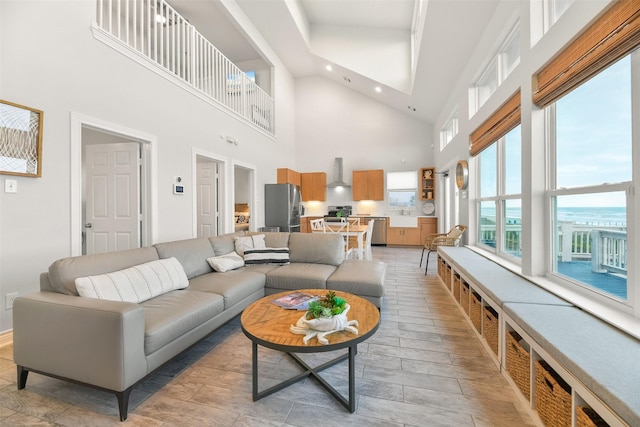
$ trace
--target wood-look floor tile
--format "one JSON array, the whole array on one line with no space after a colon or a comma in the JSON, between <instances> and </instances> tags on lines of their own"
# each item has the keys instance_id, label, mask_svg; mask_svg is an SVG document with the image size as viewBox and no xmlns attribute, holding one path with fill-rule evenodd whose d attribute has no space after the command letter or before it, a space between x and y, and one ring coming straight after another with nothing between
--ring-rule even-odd
<instances>
[{"instance_id":1,"label":"wood-look floor tile","mask_svg":"<svg viewBox=\"0 0 640 427\"><path fill-rule=\"evenodd\" d=\"M336 415L325 425L336 426L390 427L485 426L532 426L533 422L524 405L511 389L455 302L435 276L435 264L424 277L424 267L418 267L421 248L395 248L373 247L374 257L387 263L386 292L381 311L381 324L376 334L358 346L356 361L356 412L351 414L312 378L307 378L256 402L252 401L251 368L251 343L241 330L238 316L135 388L132 395L128 420L120 423L115 395L30 373L26 390L16 391L16 374L11 345L0 349L0 426L29 425L92 426L192 426L270 427L317 426L318 413L328 413ZM259 382L261 391L298 373L302 369L284 353L259 347ZM348 365L344 362L323 371L321 375L341 393L348 393ZM336 356L332 352L300 355L314 367Z\"/></svg>"}]
</instances>

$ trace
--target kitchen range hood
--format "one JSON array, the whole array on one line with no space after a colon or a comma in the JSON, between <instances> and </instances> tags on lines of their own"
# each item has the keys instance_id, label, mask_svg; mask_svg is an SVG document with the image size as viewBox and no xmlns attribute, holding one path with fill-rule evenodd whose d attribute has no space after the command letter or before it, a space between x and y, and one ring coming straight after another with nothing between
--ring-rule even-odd
<instances>
[{"instance_id":1,"label":"kitchen range hood","mask_svg":"<svg viewBox=\"0 0 640 427\"><path fill-rule=\"evenodd\" d=\"M327 185L328 188L346 187L350 188L351 186L343 181L343 158L335 158L334 167L334 180Z\"/></svg>"}]
</instances>

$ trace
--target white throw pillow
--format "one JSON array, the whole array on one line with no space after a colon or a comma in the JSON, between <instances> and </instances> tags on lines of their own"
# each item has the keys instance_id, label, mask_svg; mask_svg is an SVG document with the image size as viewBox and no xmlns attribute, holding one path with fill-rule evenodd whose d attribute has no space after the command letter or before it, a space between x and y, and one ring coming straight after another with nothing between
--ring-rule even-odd
<instances>
[{"instance_id":1,"label":"white throw pillow","mask_svg":"<svg viewBox=\"0 0 640 427\"><path fill-rule=\"evenodd\" d=\"M242 256L244 255L244 251L248 249L259 248L266 248L265 239L265 234L258 234L256 235L235 237L235 252Z\"/></svg>"},{"instance_id":2,"label":"white throw pillow","mask_svg":"<svg viewBox=\"0 0 640 427\"><path fill-rule=\"evenodd\" d=\"M224 272L238 268L239 268L245 265L244 259L235 252L231 252L231 253L220 256L208 258L207 261L216 272Z\"/></svg>"},{"instance_id":3,"label":"white throw pillow","mask_svg":"<svg viewBox=\"0 0 640 427\"><path fill-rule=\"evenodd\" d=\"M189 284L184 268L175 257L171 257L142 264L118 271L101 275L76 278L75 283L79 296L106 300L132 302L139 303L173 290L186 288Z\"/></svg>"},{"instance_id":4,"label":"white throw pillow","mask_svg":"<svg viewBox=\"0 0 640 427\"><path fill-rule=\"evenodd\" d=\"M271 248L247 249L244 253L244 263L248 265L251 264L271 264L284 265L290 263L289 248L285 247L283 248Z\"/></svg>"}]
</instances>

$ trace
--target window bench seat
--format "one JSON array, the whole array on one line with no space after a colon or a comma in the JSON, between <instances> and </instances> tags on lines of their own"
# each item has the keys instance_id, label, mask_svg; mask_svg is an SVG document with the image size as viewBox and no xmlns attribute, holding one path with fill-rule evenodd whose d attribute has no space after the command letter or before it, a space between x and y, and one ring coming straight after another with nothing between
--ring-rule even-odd
<instances>
[{"instance_id":1,"label":"window bench seat","mask_svg":"<svg viewBox=\"0 0 640 427\"><path fill-rule=\"evenodd\" d=\"M640 341L547 291L468 248L442 247L438 249L438 275L472 321L473 299L464 300L464 292L455 293L454 281L459 280L461 289L468 287L468 293L481 296L483 307L489 306L497 313L499 326L498 331L499 351L493 351L497 363L523 400L527 401L534 417L544 424L545 420L536 401L537 387L534 380L538 366L535 361L542 360L570 386L571 425L582 426L578 421L578 407L592 409L610 425L640 426ZM509 359L507 349L507 335L515 332L529 355L527 384L521 386L512 376L514 361ZM479 327L477 323L471 322L479 336L490 342L489 330L485 324Z\"/></svg>"}]
</instances>

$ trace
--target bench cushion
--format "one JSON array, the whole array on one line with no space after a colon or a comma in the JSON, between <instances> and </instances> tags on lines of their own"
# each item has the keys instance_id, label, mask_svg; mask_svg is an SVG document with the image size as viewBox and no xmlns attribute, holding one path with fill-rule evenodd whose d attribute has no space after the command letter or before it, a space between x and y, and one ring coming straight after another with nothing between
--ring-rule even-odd
<instances>
[{"instance_id":1,"label":"bench cushion","mask_svg":"<svg viewBox=\"0 0 640 427\"><path fill-rule=\"evenodd\" d=\"M177 290L156 297L142 303L145 321L145 331L144 344L145 354L149 355L162 348L169 343L210 320L224 310L224 301L221 295L211 293L182 290Z\"/></svg>"},{"instance_id":2,"label":"bench cushion","mask_svg":"<svg viewBox=\"0 0 640 427\"><path fill-rule=\"evenodd\" d=\"M523 303L572 306L567 302L533 283L475 252L465 247L441 247L437 249L449 257L453 262L455 269L473 280L487 295L491 300L500 305L510 302L519 302Z\"/></svg>"},{"instance_id":3,"label":"bench cushion","mask_svg":"<svg viewBox=\"0 0 640 427\"><path fill-rule=\"evenodd\" d=\"M505 313L524 329L531 337L537 343L630 425L640 425L640 371L637 366L640 361L640 341L576 307L532 304L508 303L503 308Z\"/></svg>"}]
</instances>

